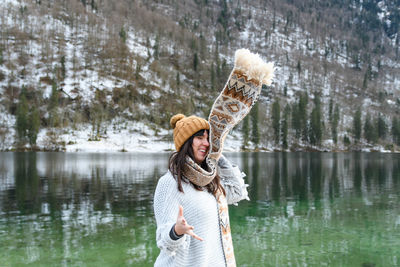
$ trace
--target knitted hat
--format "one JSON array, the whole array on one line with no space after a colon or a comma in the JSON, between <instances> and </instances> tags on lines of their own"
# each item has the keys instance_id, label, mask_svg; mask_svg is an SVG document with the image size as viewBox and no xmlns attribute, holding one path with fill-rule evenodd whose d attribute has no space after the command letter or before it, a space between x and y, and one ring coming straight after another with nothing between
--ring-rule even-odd
<instances>
[{"instance_id":1,"label":"knitted hat","mask_svg":"<svg viewBox=\"0 0 400 267\"><path fill-rule=\"evenodd\" d=\"M179 151L181 147L192 135L201 130L205 129L209 130L209 126L208 122L204 119L196 116L191 116L187 117L182 114L175 114L170 120L171 127L174 129L173 132L174 142L176 150Z\"/></svg>"}]
</instances>

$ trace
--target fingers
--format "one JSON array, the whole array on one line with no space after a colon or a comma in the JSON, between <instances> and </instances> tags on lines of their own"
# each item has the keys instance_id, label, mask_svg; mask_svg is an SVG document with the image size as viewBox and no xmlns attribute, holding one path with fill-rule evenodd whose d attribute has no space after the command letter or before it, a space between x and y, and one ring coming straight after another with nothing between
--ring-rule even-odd
<instances>
[{"instance_id":1,"label":"fingers","mask_svg":"<svg viewBox=\"0 0 400 267\"><path fill-rule=\"evenodd\" d=\"M179 205L179 209L178 216L177 224L175 226L175 230L177 234L180 234L181 230L184 233L188 234L194 238L198 240L203 241L203 238L200 237L193 232L194 227L188 224L183 216L183 209L182 205ZM179 228L179 231L177 231L178 229L176 228Z\"/></svg>"},{"instance_id":2,"label":"fingers","mask_svg":"<svg viewBox=\"0 0 400 267\"><path fill-rule=\"evenodd\" d=\"M196 239L200 241L203 241L203 238L200 237L193 232L193 230L190 230L188 233L189 235Z\"/></svg>"},{"instance_id":3,"label":"fingers","mask_svg":"<svg viewBox=\"0 0 400 267\"><path fill-rule=\"evenodd\" d=\"M182 205L179 205L179 211L178 215L179 217L183 217L183 209Z\"/></svg>"}]
</instances>

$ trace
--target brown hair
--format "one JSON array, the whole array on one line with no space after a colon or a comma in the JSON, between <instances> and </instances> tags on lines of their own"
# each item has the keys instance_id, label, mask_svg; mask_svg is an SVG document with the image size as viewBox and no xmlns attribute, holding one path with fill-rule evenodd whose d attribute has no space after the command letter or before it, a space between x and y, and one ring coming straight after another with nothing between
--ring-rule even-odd
<instances>
[{"instance_id":1,"label":"brown hair","mask_svg":"<svg viewBox=\"0 0 400 267\"><path fill-rule=\"evenodd\" d=\"M187 178L183 176L183 168L186 163L186 155L190 156L194 160L193 148L192 147L193 140L195 136L202 136L204 133L204 131L209 131L204 129L197 132L190 137L181 147L179 151L172 153L169 159L169 169L172 174L177 181L178 186L178 190L183 193L184 193L182 186L182 182L189 183L193 185L195 189L201 191L205 188L216 197L217 189L221 189L224 195L226 195L225 191L220 182L220 178L217 173L216 177L210 182L210 183L203 187L194 184L190 182ZM200 165L205 171L210 171L205 160Z\"/></svg>"}]
</instances>

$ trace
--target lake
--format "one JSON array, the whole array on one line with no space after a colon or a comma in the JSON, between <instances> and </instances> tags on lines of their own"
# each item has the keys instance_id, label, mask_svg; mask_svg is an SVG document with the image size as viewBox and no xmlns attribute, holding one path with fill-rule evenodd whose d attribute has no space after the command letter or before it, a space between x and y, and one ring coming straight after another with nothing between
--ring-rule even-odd
<instances>
[{"instance_id":1,"label":"lake","mask_svg":"<svg viewBox=\"0 0 400 267\"><path fill-rule=\"evenodd\" d=\"M400 155L377 153L305 153L226 153L227 158L236 163L246 173L250 200L240 202L238 206L230 206L230 216L235 253L238 266L400 266ZM24 153L0 152L0 266L152 266L159 252L155 240L156 228L152 204L157 179L166 172L169 153Z\"/></svg>"}]
</instances>

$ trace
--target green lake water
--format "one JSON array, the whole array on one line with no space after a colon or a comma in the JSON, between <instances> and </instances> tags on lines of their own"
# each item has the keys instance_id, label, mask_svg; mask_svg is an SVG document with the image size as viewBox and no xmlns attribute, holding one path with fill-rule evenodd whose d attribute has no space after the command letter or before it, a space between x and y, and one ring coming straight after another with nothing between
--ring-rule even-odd
<instances>
[{"instance_id":1,"label":"green lake water","mask_svg":"<svg viewBox=\"0 0 400 267\"><path fill-rule=\"evenodd\" d=\"M247 175L246 180L251 200L240 202L238 206L230 206L230 216L236 259L239 266L400 266L400 155L376 153L226 153L227 157L239 165ZM156 228L152 205L153 195L158 178L165 173L169 154L163 153L17 153L5 152L0 154L0 266L152 266L159 253L155 240Z\"/></svg>"}]
</instances>

